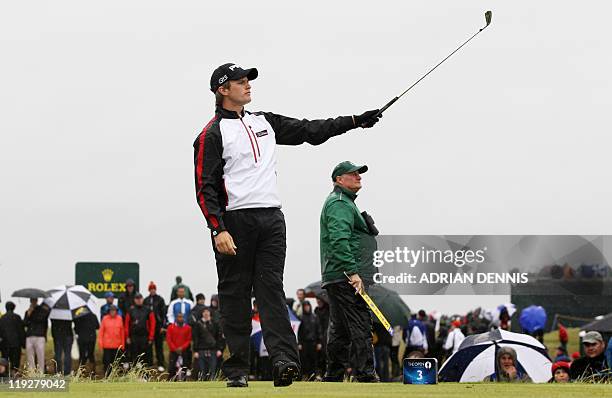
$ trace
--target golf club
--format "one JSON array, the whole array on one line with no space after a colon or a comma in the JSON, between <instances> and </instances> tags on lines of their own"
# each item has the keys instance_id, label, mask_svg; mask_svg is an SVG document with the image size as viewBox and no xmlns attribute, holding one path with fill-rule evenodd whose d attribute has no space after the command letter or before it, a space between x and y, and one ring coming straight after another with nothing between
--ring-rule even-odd
<instances>
[{"instance_id":1,"label":"golf club","mask_svg":"<svg viewBox=\"0 0 612 398\"><path fill-rule=\"evenodd\" d=\"M393 335L393 329L390 324L386 318L382 313L378 307L371 298L365 291L360 291L359 293L368 306L375 315L379 320L383 326L392 337ZM345 276L350 280L351 280L348 274L344 272Z\"/></svg>"},{"instance_id":2,"label":"golf club","mask_svg":"<svg viewBox=\"0 0 612 398\"><path fill-rule=\"evenodd\" d=\"M477 35L490 25L492 17L492 11L485 11L485 17L486 25L478 30L477 32L443 59L436 65L420 78L416 81L402 93L398 96L395 97L380 109L378 113L373 117L375 118L379 116L400 98L404 95L438 67L469 42Z\"/></svg>"}]
</instances>

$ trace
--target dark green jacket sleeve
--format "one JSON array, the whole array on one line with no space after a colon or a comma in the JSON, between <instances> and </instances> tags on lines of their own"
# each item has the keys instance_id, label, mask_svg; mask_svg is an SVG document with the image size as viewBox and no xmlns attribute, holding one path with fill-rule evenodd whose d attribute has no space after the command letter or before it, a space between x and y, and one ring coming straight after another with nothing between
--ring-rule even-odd
<instances>
[{"instance_id":1,"label":"dark green jacket sleeve","mask_svg":"<svg viewBox=\"0 0 612 398\"><path fill-rule=\"evenodd\" d=\"M336 200L329 204L326 221L329 235L329 246L328 250L329 254L330 269L342 270L350 274L357 273L358 269L356 261L351 249L350 244L354 223L354 213L348 204L340 200Z\"/></svg>"}]
</instances>

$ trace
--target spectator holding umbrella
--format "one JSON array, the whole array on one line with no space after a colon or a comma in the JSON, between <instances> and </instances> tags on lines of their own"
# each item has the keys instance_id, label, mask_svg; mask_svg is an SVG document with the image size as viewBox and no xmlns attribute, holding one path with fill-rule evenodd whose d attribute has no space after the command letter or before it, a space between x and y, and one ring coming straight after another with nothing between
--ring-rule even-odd
<instances>
[{"instance_id":1,"label":"spectator holding umbrella","mask_svg":"<svg viewBox=\"0 0 612 398\"><path fill-rule=\"evenodd\" d=\"M122 355L122 351L125 347L125 336L123 318L118 313L117 306L111 305L108 313L102 320L99 332L99 345L103 352L103 363L105 375L107 375L110 366L114 360Z\"/></svg>"},{"instance_id":2,"label":"spectator holding umbrella","mask_svg":"<svg viewBox=\"0 0 612 398\"><path fill-rule=\"evenodd\" d=\"M96 365L95 360L95 354L96 332L100 326L96 315L87 309L84 309L85 314L74 318L74 330L77 336L77 342L79 350L79 365L84 366L89 362L92 367L92 371L94 374Z\"/></svg>"},{"instance_id":3,"label":"spectator holding umbrella","mask_svg":"<svg viewBox=\"0 0 612 398\"><path fill-rule=\"evenodd\" d=\"M25 326L21 317L14 313L15 305L13 302L9 301L5 303L6 314L0 317L0 350L2 354L1 356L8 360L9 364L9 368L19 369L20 365L21 350L25 345Z\"/></svg>"},{"instance_id":4,"label":"spectator holding umbrella","mask_svg":"<svg viewBox=\"0 0 612 398\"><path fill-rule=\"evenodd\" d=\"M148 307L144 306L144 299L141 293L136 293L134 297L134 304L126 313L124 329L125 331L126 342L130 349L131 360L135 362L141 360L147 365L150 365L152 361L151 356L151 348L155 333L155 326L156 322L154 313Z\"/></svg>"},{"instance_id":5,"label":"spectator holding umbrella","mask_svg":"<svg viewBox=\"0 0 612 398\"><path fill-rule=\"evenodd\" d=\"M165 365L163 347L163 336L165 324L166 311L164 298L157 294L157 288L155 283L151 281L148 287L149 292L149 296L144 299L144 305L149 308L151 312L155 315L155 333L154 340L155 352L158 370L163 372Z\"/></svg>"},{"instance_id":6,"label":"spectator holding umbrella","mask_svg":"<svg viewBox=\"0 0 612 398\"><path fill-rule=\"evenodd\" d=\"M74 335L72 325L72 320L55 319L51 319L51 334L53 338L53 343L55 357L54 358L57 373L62 373L65 375L70 375L72 368L72 364L71 351L74 339Z\"/></svg>"},{"instance_id":7,"label":"spectator holding umbrella","mask_svg":"<svg viewBox=\"0 0 612 398\"><path fill-rule=\"evenodd\" d=\"M531 382L531 378L529 376L518 364L516 351L510 347L500 347L496 355L496 371L485 379L484 381L499 382Z\"/></svg>"},{"instance_id":8,"label":"spectator holding umbrella","mask_svg":"<svg viewBox=\"0 0 612 398\"><path fill-rule=\"evenodd\" d=\"M175 322L169 325L166 338L170 352L169 363L169 374L171 379L177 375L177 371L182 371L182 367L190 368L191 364L191 352L190 347L192 339L192 328L185 322L183 313L176 313Z\"/></svg>"},{"instance_id":9,"label":"spectator holding umbrella","mask_svg":"<svg viewBox=\"0 0 612 398\"><path fill-rule=\"evenodd\" d=\"M545 309L541 306L532 305L522 310L519 318L519 322L524 333L529 334L538 339L543 344L543 340L544 330L547 319L547 315Z\"/></svg>"},{"instance_id":10,"label":"spectator holding umbrella","mask_svg":"<svg viewBox=\"0 0 612 398\"><path fill-rule=\"evenodd\" d=\"M26 353L27 365L29 369L37 369L39 373L44 373L45 369L45 346L48 327L48 317L50 312L49 307L45 304L38 305L38 298L30 298L30 306L26 312L24 318L24 323L26 327Z\"/></svg>"},{"instance_id":11,"label":"spectator holding umbrella","mask_svg":"<svg viewBox=\"0 0 612 398\"><path fill-rule=\"evenodd\" d=\"M114 293L109 291L104 294L104 295L106 302L100 309L100 320L102 320L109 312L109 308L114 305L114 302L115 298ZM118 310L118 314L123 317L123 312L120 311L122 310Z\"/></svg>"},{"instance_id":12,"label":"spectator holding umbrella","mask_svg":"<svg viewBox=\"0 0 612 398\"><path fill-rule=\"evenodd\" d=\"M208 308L204 308L201 313L200 318L192 327L194 358L198 359L199 377L200 380L214 380L217 368L217 361L222 355L224 347L224 343L220 329L216 323L212 321L211 313ZM195 316L195 309L191 314Z\"/></svg>"},{"instance_id":13,"label":"spectator holding umbrella","mask_svg":"<svg viewBox=\"0 0 612 398\"><path fill-rule=\"evenodd\" d=\"M572 380L579 380L596 381L601 379L605 380L609 375L610 366L607 362L604 353L606 346L602 336L598 331L589 331L583 336L582 343L584 349L585 355L577 359L571 364L570 375Z\"/></svg>"}]
</instances>

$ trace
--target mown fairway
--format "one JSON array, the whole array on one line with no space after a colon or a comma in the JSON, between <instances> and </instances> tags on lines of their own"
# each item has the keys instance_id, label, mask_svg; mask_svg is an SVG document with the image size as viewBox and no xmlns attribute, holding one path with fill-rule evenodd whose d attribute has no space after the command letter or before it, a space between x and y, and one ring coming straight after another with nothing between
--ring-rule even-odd
<instances>
[{"instance_id":1,"label":"mown fairway","mask_svg":"<svg viewBox=\"0 0 612 398\"><path fill-rule=\"evenodd\" d=\"M14 393L0 392L0 397L39 397L51 394L56 397L68 396L82 398L156 398L238 397L343 397L347 398L368 397L386 398L391 397L407 397L416 398L423 397L486 398L557 397L561 398L574 397L612 397L612 385L608 384L589 385L585 384L573 384L559 385L551 384L527 385L482 383L468 384L445 383L433 386L411 386L398 383L365 384L351 383L338 383L298 382L287 388L274 388L271 382L251 382L248 388L228 389L223 382L186 382L180 383L158 382L145 383L127 382L107 383L101 382L71 383L69 393Z\"/></svg>"}]
</instances>

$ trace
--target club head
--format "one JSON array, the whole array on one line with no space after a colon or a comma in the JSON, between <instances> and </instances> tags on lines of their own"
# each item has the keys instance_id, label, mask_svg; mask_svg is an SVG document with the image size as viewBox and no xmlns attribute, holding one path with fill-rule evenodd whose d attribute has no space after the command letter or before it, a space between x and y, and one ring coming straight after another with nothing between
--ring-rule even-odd
<instances>
[{"instance_id":1,"label":"club head","mask_svg":"<svg viewBox=\"0 0 612 398\"><path fill-rule=\"evenodd\" d=\"M492 11L488 10L490 11L486 11L485 14L486 25L485 27L489 26L490 22L491 24L492 16Z\"/></svg>"}]
</instances>

